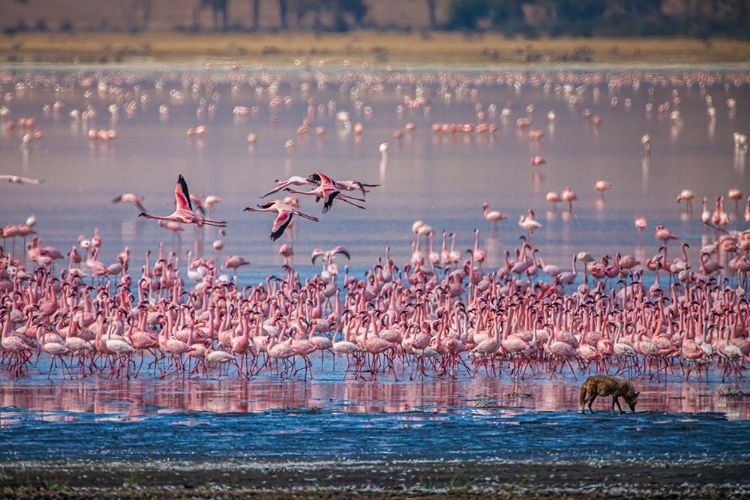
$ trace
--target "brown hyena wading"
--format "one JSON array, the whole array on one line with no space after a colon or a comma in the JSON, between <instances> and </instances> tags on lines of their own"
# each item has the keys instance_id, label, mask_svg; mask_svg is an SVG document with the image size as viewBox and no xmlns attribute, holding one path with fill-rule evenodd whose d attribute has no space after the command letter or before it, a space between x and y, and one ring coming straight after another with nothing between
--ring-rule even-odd
<instances>
[{"instance_id":1,"label":"brown hyena wading","mask_svg":"<svg viewBox=\"0 0 750 500\"><path fill-rule=\"evenodd\" d=\"M584 414L586 405L593 414L592 404L598 396L612 396L612 413L616 405L622 415L623 412L618 399L622 397L628 405L633 413L635 413L635 407L637 403L639 392L635 392L634 388L630 381L618 376L610 375L598 375L587 378L581 388L579 396L579 404L581 408L581 412Z\"/></svg>"}]
</instances>

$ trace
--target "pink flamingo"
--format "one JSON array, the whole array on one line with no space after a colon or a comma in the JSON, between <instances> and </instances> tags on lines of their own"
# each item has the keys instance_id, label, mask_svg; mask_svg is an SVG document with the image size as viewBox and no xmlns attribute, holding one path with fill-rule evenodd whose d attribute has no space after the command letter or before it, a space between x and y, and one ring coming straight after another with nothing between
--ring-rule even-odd
<instances>
[{"instance_id":1,"label":"pink flamingo","mask_svg":"<svg viewBox=\"0 0 750 500\"><path fill-rule=\"evenodd\" d=\"M285 203L281 200L275 200L262 205L258 205L258 208L252 207L246 207L243 211L270 212L275 212L278 214L274 221L271 231L270 239L274 241L279 239L291 222L294 215L296 215L317 222L317 218L303 213L291 206Z\"/></svg>"},{"instance_id":2,"label":"pink flamingo","mask_svg":"<svg viewBox=\"0 0 750 500\"><path fill-rule=\"evenodd\" d=\"M363 202L366 200L345 195L335 186L335 181L326 175L319 172L310 175L307 179L319 185L311 191L302 191L291 188L283 189L289 193L315 196L317 201L323 199L323 208L322 212L325 213L329 211L332 205L334 199L339 199L360 209L366 208L351 201L352 200Z\"/></svg>"},{"instance_id":3,"label":"pink flamingo","mask_svg":"<svg viewBox=\"0 0 750 500\"><path fill-rule=\"evenodd\" d=\"M270 195L283 190L291 186L316 185L316 183L309 179L301 176L292 176L285 180L281 180L277 179L273 182L277 183L275 187L271 190L260 197L260 198L264 198Z\"/></svg>"},{"instance_id":4,"label":"pink flamingo","mask_svg":"<svg viewBox=\"0 0 750 500\"><path fill-rule=\"evenodd\" d=\"M187 184L183 176L179 175L175 188L175 197L177 208L171 215L165 216L156 216L142 211L139 216L152 219L177 222L185 224L195 224L199 227L205 225L221 227L226 227L226 221L216 221L203 218L193 211Z\"/></svg>"},{"instance_id":5,"label":"pink flamingo","mask_svg":"<svg viewBox=\"0 0 750 500\"><path fill-rule=\"evenodd\" d=\"M484 216L485 220L493 224L493 235L496 236L498 232L498 228L497 224L499 221L507 219L507 216L501 212L496 210L490 210L490 206L488 202L484 202L483 206Z\"/></svg>"}]
</instances>

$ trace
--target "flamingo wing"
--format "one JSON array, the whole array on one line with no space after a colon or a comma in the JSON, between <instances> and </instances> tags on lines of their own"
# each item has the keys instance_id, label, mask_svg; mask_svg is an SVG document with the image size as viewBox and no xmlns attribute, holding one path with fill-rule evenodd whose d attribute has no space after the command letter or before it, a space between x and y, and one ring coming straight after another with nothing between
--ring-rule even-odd
<instances>
[{"instance_id":1,"label":"flamingo wing","mask_svg":"<svg viewBox=\"0 0 750 500\"><path fill-rule=\"evenodd\" d=\"M189 192L187 184L183 176L180 173L177 183L175 187L175 197L178 210L179 209L188 210L192 211L192 204L191 204Z\"/></svg>"},{"instance_id":2,"label":"flamingo wing","mask_svg":"<svg viewBox=\"0 0 750 500\"><path fill-rule=\"evenodd\" d=\"M333 201L340 193L340 191L334 188L325 190L321 192L324 201L324 205L322 211L323 213L327 213L330 209L332 205Z\"/></svg>"},{"instance_id":3,"label":"flamingo wing","mask_svg":"<svg viewBox=\"0 0 750 500\"><path fill-rule=\"evenodd\" d=\"M328 176L320 172L316 172L308 177L308 180L316 183L322 185L335 185L335 181Z\"/></svg>"},{"instance_id":4,"label":"flamingo wing","mask_svg":"<svg viewBox=\"0 0 750 500\"><path fill-rule=\"evenodd\" d=\"M331 251L334 254L341 254L345 256L346 258L350 260L350 254L347 249L344 246L340 245L336 247Z\"/></svg>"},{"instance_id":5,"label":"flamingo wing","mask_svg":"<svg viewBox=\"0 0 750 500\"><path fill-rule=\"evenodd\" d=\"M275 219L272 228L270 238L274 241L278 239L283 233L287 227L291 222L293 217L293 213L287 210L280 210L278 215Z\"/></svg>"}]
</instances>

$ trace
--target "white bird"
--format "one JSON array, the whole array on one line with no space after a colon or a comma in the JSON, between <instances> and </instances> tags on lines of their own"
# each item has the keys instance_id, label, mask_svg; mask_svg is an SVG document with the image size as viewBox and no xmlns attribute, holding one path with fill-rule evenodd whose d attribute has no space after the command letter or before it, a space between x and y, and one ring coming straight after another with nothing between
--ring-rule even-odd
<instances>
[{"instance_id":1,"label":"white bird","mask_svg":"<svg viewBox=\"0 0 750 500\"><path fill-rule=\"evenodd\" d=\"M534 211L529 208L528 215L523 215L519 217L518 225L529 233L529 236L532 236L534 231L542 227L540 223L534 219Z\"/></svg>"},{"instance_id":2,"label":"white bird","mask_svg":"<svg viewBox=\"0 0 750 500\"><path fill-rule=\"evenodd\" d=\"M13 175L0 175L0 181L6 180L11 183L20 184L32 184L36 185L40 184L43 180L32 178Z\"/></svg>"}]
</instances>

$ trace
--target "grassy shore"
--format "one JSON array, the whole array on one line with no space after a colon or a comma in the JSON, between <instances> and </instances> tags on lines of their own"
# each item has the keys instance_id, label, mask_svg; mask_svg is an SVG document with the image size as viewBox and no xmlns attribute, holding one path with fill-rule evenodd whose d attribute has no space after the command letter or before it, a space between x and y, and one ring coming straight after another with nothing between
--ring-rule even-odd
<instances>
[{"instance_id":1,"label":"grassy shore","mask_svg":"<svg viewBox=\"0 0 750 500\"><path fill-rule=\"evenodd\" d=\"M93 63L192 62L233 61L239 64L318 65L428 65L437 64L461 66L521 65L547 63L634 65L646 66L720 64L750 64L750 42L720 39L705 41L689 39L579 39L563 38L530 40L505 38L496 34L468 35L457 33L382 33L374 31L359 31L345 34L281 33L208 33L194 34L173 32L136 34L92 32L72 33L44 33L32 32L0 36L0 63Z\"/></svg>"}]
</instances>

